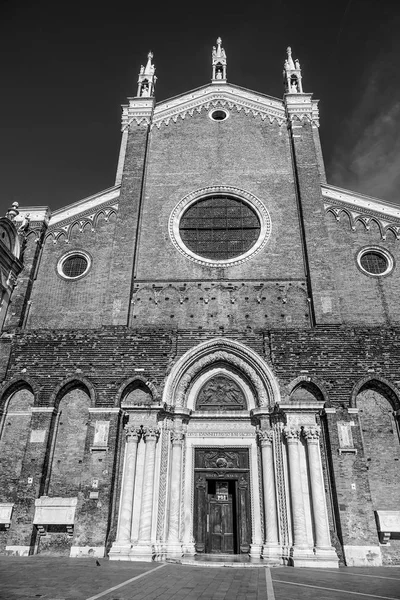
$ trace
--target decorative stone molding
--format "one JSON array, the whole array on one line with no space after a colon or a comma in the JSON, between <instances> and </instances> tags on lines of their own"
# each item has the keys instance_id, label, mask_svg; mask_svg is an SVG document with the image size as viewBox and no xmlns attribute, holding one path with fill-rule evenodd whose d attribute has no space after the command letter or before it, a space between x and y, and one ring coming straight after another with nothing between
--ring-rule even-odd
<instances>
[{"instance_id":1,"label":"decorative stone molding","mask_svg":"<svg viewBox=\"0 0 400 600\"><path fill-rule=\"evenodd\" d=\"M319 121L318 100L312 100L312 94L306 94L285 94L285 100L288 119L293 123L294 121L307 122L319 128Z\"/></svg>"},{"instance_id":2,"label":"decorative stone molding","mask_svg":"<svg viewBox=\"0 0 400 600\"><path fill-rule=\"evenodd\" d=\"M83 233L85 229L95 232L101 215L107 223L111 215L116 215L118 208L118 202L111 204L107 203L96 208L96 211L88 210L76 216L71 217L60 222L53 226L52 227L51 223L45 238L45 242L52 240L54 244L59 241L63 241L69 244L71 236L72 230L77 225L79 233Z\"/></svg>"},{"instance_id":3,"label":"decorative stone molding","mask_svg":"<svg viewBox=\"0 0 400 600\"><path fill-rule=\"evenodd\" d=\"M148 426L143 426L141 430L142 432L143 437L146 442L148 441L157 440L160 434L160 430L156 427Z\"/></svg>"},{"instance_id":4,"label":"decorative stone molding","mask_svg":"<svg viewBox=\"0 0 400 600\"><path fill-rule=\"evenodd\" d=\"M396 240L400 240L400 210L398 206L388 203L384 203L380 200L331 186L323 185L321 189L325 209L326 213L331 213L339 223L341 220L342 216L346 216L350 224L351 231L356 231L358 222L362 224L364 230L369 231L373 222L377 225L382 241L387 238L388 233L392 233Z\"/></svg>"},{"instance_id":5,"label":"decorative stone molding","mask_svg":"<svg viewBox=\"0 0 400 600\"><path fill-rule=\"evenodd\" d=\"M302 428L302 434L305 439L306 439L308 444L312 444L313 443L318 445L321 431L321 427L317 425L314 426L306 426Z\"/></svg>"},{"instance_id":6,"label":"decorative stone molding","mask_svg":"<svg viewBox=\"0 0 400 600\"><path fill-rule=\"evenodd\" d=\"M257 432L257 436L261 446L267 445L271 445L273 442L274 438L274 434L273 430L266 430L258 429Z\"/></svg>"},{"instance_id":7,"label":"decorative stone molding","mask_svg":"<svg viewBox=\"0 0 400 600\"><path fill-rule=\"evenodd\" d=\"M179 407L184 405L185 397L192 381L197 373L209 365L211 365L219 361L233 364L248 376L256 388L260 406L268 406L268 398L263 387L262 383L259 378L244 361L228 352L218 351L204 357L185 374L179 384L177 391L176 403Z\"/></svg>"},{"instance_id":8,"label":"decorative stone molding","mask_svg":"<svg viewBox=\"0 0 400 600\"><path fill-rule=\"evenodd\" d=\"M299 428L295 428L287 426L286 425L283 429L283 433L288 443L298 443L300 439L301 429Z\"/></svg>"},{"instance_id":9,"label":"decorative stone molding","mask_svg":"<svg viewBox=\"0 0 400 600\"><path fill-rule=\"evenodd\" d=\"M171 431L170 433L171 437L171 441L173 445L182 445L182 444L184 440L185 436L184 432L177 430L175 431Z\"/></svg>"},{"instance_id":10,"label":"decorative stone molding","mask_svg":"<svg viewBox=\"0 0 400 600\"><path fill-rule=\"evenodd\" d=\"M137 443L142 433L142 429L136 425L132 425L128 424L124 426L124 429L127 443Z\"/></svg>"},{"instance_id":11,"label":"decorative stone molding","mask_svg":"<svg viewBox=\"0 0 400 600\"><path fill-rule=\"evenodd\" d=\"M163 400L167 405L184 406L187 401L187 392L190 385L197 373L218 361L233 365L240 371L246 375L255 389L257 401L259 406L271 406L280 401L279 387L273 373L263 359L252 350L240 343L226 338L216 338L216 339L205 342L186 352L173 367L166 381Z\"/></svg>"},{"instance_id":12,"label":"decorative stone molding","mask_svg":"<svg viewBox=\"0 0 400 600\"><path fill-rule=\"evenodd\" d=\"M134 98L128 98L129 105L122 105L122 111L121 130L122 132L133 125L148 127L151 123L154 105L154 98L140 98L136 97Z\"/></svg>"},{"instance_id":13,"label":"decorative stone molding","mask_svg":"<svg viewBox=\"0 0 400 600\"><path fill-rule=\"evenodd\" d=\"M168 100L157 105L153 114L152 126L159 128L163 125L168 126L170 122L176 123L178 118L183 120L188 116L192 116L196 113L200 114L203 110L208 111L213 108L227 108L231 110L235 109L250 116L260 117L262 121L268 119L270 123L276 122L281 126L285 121L283 102L270 97L255 93L236 86L226 84L218 85L214 83L174 99Z\"/></svg>"},{"instance_id":14,"label":"decorative stone molding","mask_svg":"<svg viewBox=\"0 0 400 600\"><path fill-rule=\"evenodd\" d=\"M216 268L225 268L234 265L242 264L261 251L267 243L271 234L271 219L268 211L264 203L251 193L236 187L228 186L210 186L198 189L185 196L175 207L170 215L169 224L169 232L170 238L174 246L182 255L196 263ZM189 206L201 199L215 194L225 194L247 202L251 208L255 211L259 219L261 227L258 239L252 247L245 253L239 256L223 261L217 261L199 256L189 250L181 239L179 228L180 218Z\"/></svg>"}]
</instances>

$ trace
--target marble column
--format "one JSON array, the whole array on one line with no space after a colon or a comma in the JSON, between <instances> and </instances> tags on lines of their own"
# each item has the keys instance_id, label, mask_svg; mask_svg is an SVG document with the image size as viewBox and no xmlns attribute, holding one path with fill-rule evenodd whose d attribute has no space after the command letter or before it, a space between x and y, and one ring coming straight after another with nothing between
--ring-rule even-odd
<instances>
[{"instance_id":1,"label":"marble column","mask_svg":"<svg viewBox=\"0 0 400 600\"><path fill-rule=\"evenodd\" d=\"M307 444L308 459L310 476L311 492L315 537L315 553L323 562L332 561L336 564L323 565L326 566L338 566L338 559L335 551L331 544L328 519L326 507L326 502L319 444L320 432L320 427L316 425L303 427L302 432Z\"/></svg>"},{"instance_id":2,"label":"marble column","mask_svg":"<svg viewBox=\"0 0 400 600\"><path fill-rule=\"evenodd\" d=\"M126 424L125 429L126 439L123 476L122 489L120 503L120 509L116 539L110 551L110 559L114 558L121 558L128 552L131 547L131 530L136 467L137 448L141 429L135 425Z\"/></svg>"},{"instance_id":3,"label":"marble column","mask_svg":"<svg viewBox=\"0 0 400 600\"><path fill-rule=\"evenodd\" d=\"M264 516L265 538L263 549L263 557L267 559L271 558L275 560L280 557L282 553L279 543L276 492L276 485L274 468L273 447L273 430L263 430L259 429L257 433L261 447L262 461L263 492L264 498Z\"/></svg>"},{"instance_id":4,"label":"marble column","mask_svg":"<svg viewBox=\"0 0 400 600\"><path fill-rule=\"evenodd\" d=\"M291 558L294 566L307 566L313 554L312 549L308 546L304 503L301 479L300 457L299 452L300 428L286 426L283 429L283 433L287 441L289 464L289 473L290 493L292 513L293 545L291 549Z\"/></svg>"},{"instance_id":5,"label":"marble column","mask_svg":"<svg viewBox=\"0 0 400 600\"><path fill-rule=\"evenodd\" d=\"M181 495L181 487L182 483L181 479L182 457L184 436L183 432L179 430L171 432L172 449L171 458L172 467L170 485L170 498L168 518L167 556L182 556L182 545L179 540L179 522Z\"/></svg>"},{"instance_id":6,"label":"marble column","mask_svg":"<svg viewBox=\"0 0 400 600\"><path fill-rule=\"evenodd\" d=\"M151 541L152 519L154 491L154 483L155 461L156 445L159 433L159 430L155 427L146 426L142 428L143 436L145 443L145 458L144 462L145 466L143 482L139 532L138 546L134 546L130 555L131 560L153 561L154 551Z\"/></svg>"}]
</instances>

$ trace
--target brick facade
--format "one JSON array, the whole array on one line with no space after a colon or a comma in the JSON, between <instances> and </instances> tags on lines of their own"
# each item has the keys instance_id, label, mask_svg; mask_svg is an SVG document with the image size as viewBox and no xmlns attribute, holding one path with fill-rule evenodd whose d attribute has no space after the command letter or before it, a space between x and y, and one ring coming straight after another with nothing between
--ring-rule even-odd
<instances>
[{"instance_id":1,"label":"brick facade","mask_svg":"<svg viewBox=\"0 0 400 600\"><path fill-rule=\"evenodd\" d=\"M299 409L321 429L319 444L331 543L341 561L351 565L356 551L372 564L400 564L400 545L396 536L386 545L379 536L374 510L398 511L400 381L398 243L393 232L384 237L375 220L366 228L326 211L321 189L326 180L311 96L303 93L306 116L301 116L287 93L283 103L230 85L218 106L230 111L226 121L213 121L208 114L216 104L203 104L176 118L161 116L174 104L146 105L149 117L135 116L128 125L121 183L103 200L95 217L96 201L89 200L48 226L42 223L26 237L23 269L10 303L0 343L0 364L2 376L0 504L14 503L11 522L0 525L0 552L80 555L108 553L118 537L124 495L125 426L134 420L144 437L157 422L161 432L154 461L159 473L153 507L152 537L165 546L172 524L162 505L174 475L168 428L188 426L177 399L167 390L190 395L213 368L237 374L253 403L252 423L261 429L281 420L284 427ZM171 242L171 215L179 202L195 190L225 186L254 196L268 212L271 222L270 238L258 253L229 266L212 266L189 258ZM77 498L73 531L62 525L34 524L36 499ZM393 270L382 278L365 274L357 263L357 252L368 246L385 249L393 258ZM65 252L84 251L92 261L87 275L70 281L61 276L58 265ZM288 511L280 535L284 561L288 562L293 515L277 491L277 509ZM270 399L279 392L281 402L262 414L261 373L271 377ZM219 348L211 364L200 351L197 368L192 354L209 344ZM247 368L241 358L233 357L219 342L248 350ZM197 94L215 93L215 84L182 96L182 104L193 102ZM282 437L283 448L274 450L276 460L289 465L288 444ZM148 441L138 448L138 470L146 463ZM185 364L187 381L173 385L181 364ZM253 541L266 534L268 525L262 517ZM308 451L303 440L300 453L304 474ZM138 515L133 515L132 528L140 536ZM241 107L252 93L253 111ZM272 105L278 117L264 117ZM133 505L138 512L145 497ZM260 498L261 513L267 507Z\"/></svg>"}]
</instances>

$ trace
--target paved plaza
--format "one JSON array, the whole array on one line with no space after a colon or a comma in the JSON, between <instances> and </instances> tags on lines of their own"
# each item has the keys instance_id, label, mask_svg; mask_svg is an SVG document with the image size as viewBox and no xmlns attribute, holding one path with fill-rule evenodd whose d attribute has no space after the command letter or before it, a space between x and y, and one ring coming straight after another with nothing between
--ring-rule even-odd
<instances>
[{"instance_id":1,"label":"paved plaza","mask_svg":"<svg viewBox=\"0 0 400 600\"><path fill-rule=\"evenodd\" d=\"M321 600L366 600L371 599L400 600L400 567L384 568L344 568L333 570L251 567L241 568L229 567L191 566L167 563L111 562L107 560L56 558L36 556L24 558L0 557L0 600L148 600L296 600L300 599Z\"/></svg>"}]
</instances>

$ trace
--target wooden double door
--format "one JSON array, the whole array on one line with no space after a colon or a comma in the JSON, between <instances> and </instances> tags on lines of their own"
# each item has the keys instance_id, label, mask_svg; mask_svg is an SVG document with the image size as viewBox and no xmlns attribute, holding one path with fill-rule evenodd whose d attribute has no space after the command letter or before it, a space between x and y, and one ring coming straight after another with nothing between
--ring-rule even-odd
<instances>
[{"instance_id":1,"label":"wooden double door","mask_svg":"<svg viewBox=\"0 0 400 600\"><path fill-rule=\"evenodd\" d=\"M244 449L197 449L195 455L195 496L194 529L196 552L201 553L214 554L236 554L249 552L251 539L251 522L249 488L248 450Z\"/></svg>"}]
</instances>

